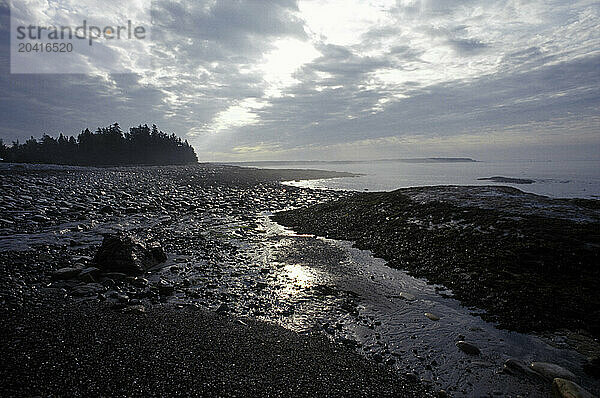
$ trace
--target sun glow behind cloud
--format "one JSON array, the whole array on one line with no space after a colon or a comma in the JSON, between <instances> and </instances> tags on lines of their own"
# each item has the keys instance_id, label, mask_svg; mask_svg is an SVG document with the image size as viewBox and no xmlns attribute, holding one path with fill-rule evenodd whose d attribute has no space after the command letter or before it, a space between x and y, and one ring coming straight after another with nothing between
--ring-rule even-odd
<instances>
[{"instance_id":1,"label":"sun glow behind cloud","mask_svg":"<svg viewBox=\"0 0 600 398\"><path fill-rule=\"evenodd\" d=\"M265 91L266 97L281 97L284 89L300 82L293 75L301 66L310 62L320 55L310 42L302 41L295 39L287 38L278 40L273 44L274 49L265 55L263 62L257 66L257 69L263 73L263 77L268 86Z\"/></svg>"},{"instance_id":2,"label":"sun glow behind cloud","mask_svg":"<svg viewBox=\"0 0 600 398\"><path fill-rule=\"evenodd\" d=\"M259 121L259 116L256 111L262 109L267 105L263 102L261 102L254 98L249 98L229 107L216 115L211 126L212 131L217 132L231 128L254 124Z\"/></svg>"},{"instance_id":3,"label":"sun glow behind cloud","mask_svg":"<svg viewBox=\"0 0 600 398\"><path fill-rule=\"evenodd\" d=\"M395 1L388 0L384 1L338 0L330 1L303 0L298 3L301 17L306 21L306 30L316 38L324 42L337 45L353 45L359 43L362 35L366 33L374 26L387 24L392 22L388 11L395 5Z\"/></svg>"}]
</instances>

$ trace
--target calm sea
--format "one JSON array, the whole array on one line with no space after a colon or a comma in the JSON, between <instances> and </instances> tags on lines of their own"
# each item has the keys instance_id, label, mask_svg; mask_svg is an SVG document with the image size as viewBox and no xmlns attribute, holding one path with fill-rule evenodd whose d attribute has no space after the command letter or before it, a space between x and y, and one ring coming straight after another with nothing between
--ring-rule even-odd
<instances>
[{"instance_id":1,"label":"calm sea","mask_svg":"<svg viewBox=\"0 0 600 398\"><path fill-rule=\"evenodd\" d=\"M358 177L353 177L307 181L297 181L289 182L290 185L305 187L350 190L388 191L404 187L440 185L506 185L515 187L524 191L554 197L600 198L600 160L589 160L585 161L504 161L412 163L403 161L392 161L363 163L349 162L270 162L255 162L242 164L246 166L268 168L318 169L349 172L363 174ZM534 180L533 184L522 184L500 183L478 180L478 178L498 176Z\"/></svg>"}]
</instances>

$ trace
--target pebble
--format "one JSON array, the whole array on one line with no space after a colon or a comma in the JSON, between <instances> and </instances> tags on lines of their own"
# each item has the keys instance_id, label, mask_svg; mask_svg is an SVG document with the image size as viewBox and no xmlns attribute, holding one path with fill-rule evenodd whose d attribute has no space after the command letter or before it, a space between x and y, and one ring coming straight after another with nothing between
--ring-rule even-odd
<instances>
[{"instance_id":1,"label":"pebble","mask_svg":"<svg viewBox=\"0 0 600 398\"><path fill-rule=\"evenodd\" d=\"M130 280L131 285L140 288L146 287L148 284L148 280L144 278L140 277L136 277Z\"/></svg>"},{"instance_id":2,"label":"pebble","mask_svg":"<svg viewBox=\"0 0 600 398\"><path fill-rule=\"evenodd\" d=\"M514 375L518 375L520 374L535 377L541 376L536 372L535 372L523 362L519 360L514 358L509 358L511 359L506 360L503 367L503 372Z\"/></svg>"},{"instance_id":3,"label":"pebble","mask_svg":"<svg viewBox=\"0 0 600 398\"><path fill-rule=\"evenodd\" d=\"M145 313L146 311L145 307L142 305L131 305L124 308L123 308L122 312L125 313Z\"/></svg>"},{"instance_id":4,"label":"pebble","mask_svg":"<svg viewBox=\"0 0 600 398\"><path fill-rule=\"evenodd\" d=\"M464 352L469 355L479 355L480 353L480 349L476 346L463 340L456 342L455 344L458 348Z\"/></svg>"},{"instance_id":5,"label":"pebble","mask_svg":"<svg viewBox=\"0 0 600 398\"><path fill-rule=\"evenodd\" d=\"M217 313L225 313L231 311L226 303L222 303L216 310Z\"/></svg>"},{"instance_id":6,"label":"pebble","mask_svg":"<svg viewBox=\"0 0 600 398\"><path fill-rule=\"evenodd\" d=\"M88 283L96 282L96 281L100 274L100 270L98 268L94 267L90 267L80 270L82 271L78 274L78 278L82 281Z\"/></svg>"},{"instance_id":7,"label":"pebble","mask_svg":"<svg viewBox=\"0 0 600 398\"><path fill-rule=\"evenodd\" d=\"M52 273L52 279L59 280L63 280L75 278L81 271L80 269L68 267L64 267L57 270Z\"/></svg>"},{"instance_id":8,"label":"pebble","mask_svg":"<svg viewBox=\"0 0 600 398\"><path fill-rule=\"evenodd\" d=\"M158 285L159 292L161 295L168 296L172 295L174 293L175 287L171 284L163 280L161 280Z\"/></svg>"},{"instance_id":9,"label":"pebble","mask_svg":"<svg viewBox=\"0 0 600 398\"><path fill-rule=\"evenodd\" d=\"M412 294L404 292L401 292L398 296L408 301L412 301L416 300L416 297Z\"/></svg>"},{"instance_id":10,"label":"pebble","mask_svg":"<svg viewBox=\"0 0 600 398\"><path fill-rule=\"evenodd\" d=\"M440 319L440 317L432 313L427 312L427 313L424 314L426 317L433 321L439 321Z\"/></svg>"},{"instance_id":11,"label":"pebble","mask_svg":"<svg viewBox=\"0 0 600 398\"><path fill-rule=\"evenodd\" d=\"M87 283L89 284L79 285L74 287L70 292L75 296L89 296L100 293L104 292L104 286L100 284L96 283Z\"/></svg>"}]
</instances>

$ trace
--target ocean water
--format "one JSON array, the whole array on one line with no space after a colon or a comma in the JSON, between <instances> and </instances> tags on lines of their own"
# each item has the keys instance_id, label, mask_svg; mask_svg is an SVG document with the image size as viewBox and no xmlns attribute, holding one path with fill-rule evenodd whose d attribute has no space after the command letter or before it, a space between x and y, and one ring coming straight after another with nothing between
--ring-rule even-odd
<instances>
[{"instance_id":1,"label":"ocean water","mask_svg":"<svg viewBox=\"0 0 600 398\"><path fill-rule=\"evenodd\" d=\"M276 162L263 162L245 163L244 166L267 168L294 168L332 170L362 174L361 176L307 181L292 181L287 184L303 187L349 190L390 191L398 188L437 185L503 185L515 187L523 191L552 197L579 198L600 198L600 160L588 160L584 161L517 161L445 162L415 163L400 161L392 161L363 163L349 162ZM478 178L498 176L534 180L533 184L517 184L478 180Z\"/></svg>"}]
</instances>

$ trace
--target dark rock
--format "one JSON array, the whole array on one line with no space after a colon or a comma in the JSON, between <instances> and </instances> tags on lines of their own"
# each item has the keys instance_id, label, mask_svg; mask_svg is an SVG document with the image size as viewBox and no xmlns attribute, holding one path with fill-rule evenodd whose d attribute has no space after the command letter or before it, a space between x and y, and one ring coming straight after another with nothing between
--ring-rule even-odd
<instances>
[{"instance_id":1,"label":"dark rock","mask_svg":"<svg viewBox=\"0 0 600 398\"><path fill-rule=\"evenodd\" d=\"M583 366L583 370L588 374L596 378L600 378L600 360L599 356L594 358L590 358Z\"/></svg>"},{"instance_id":2,"label":"dark rock","mask_svg":"<svg viewBox=\"0 0 600 398\"><path fill-rule=\"evenodd\" d=\"M146 287L148 284L148 280L144 278L140 277L135 277L129 282L134 286L140 288Z\"/></svg>"},{"instance_id":3,"label":"dark rock","mask_svg":"<svg viewBox=\"0 0 600 398\"><path fill-rule=\"evenodd\" d=\"M71 291L74 296L92 296L104 292L104 288L101 284L95 283L88 283L90 284L79 285L74 287Z\"/></svg>"},{"instance_id":4,"label":"dark rock","mask_svg":"<svg viewBox=\"0 0 600 398\"><path fill-rule=\"evenodd\" d=\"M48 222L51 220L47 217L42 215L34 215L32 218L33 221L37 222L46 223L44 222Z\"/></svg>"},{"instance_id":5,"label":"dark rock","mask_svg":"<svg viewBox=\"0 0 600 398\"><path fill-rule=\"evenodd\" d=\"M98 268L94 267L89 267L84 269L78 274L78 278L82 281L88 283L95 282L97 281L100 274L100 270Z\"/></svg>"},{"instance_id":6,"label":"dark rock","mask_svg":"<svg viewBox=\"0 0 600 398\"><path fill-rule=\"evenodd\" d=\"M517 376L518 375L524 375L532 377L537 377L538 379L540 375L534 371L524 363L515 358L511 358L506 360L503 367L503 371L506 373Z\"/></svg>"},{"instance_id":7,"label":"dark rock","mask_svg":"<svg viewBox=\"0 0 600 398\"><path fill-rule=\"evenodd\" d=\"M161 280L158 285L159 294L165 296L169 296L173 294L175 289L175 287L171 284L163 280Z\"/></svg>"},{"instance_id":8,"label":"dark rock","mask_svg":"<svg viewBox=\"0 0 600 398\"><path fill-rule=\"evenodd\" d=\"M123 303L127 303L131 300L129 300L129 296L125 294L121 293L117 293L114 297L118 302Z\"/></svg>"},{"instance_id":9,"label":"dark rock","mask_svg":"<svg viewBox=\"0 0 600 398\"><path fill-rule=\"evenodd\" d=\"M103 273L103 276L108 279L110 279L114 281L120 281L124 280L127 276L126 274L119 272L106 272L108 273Z\"/></svg>"},{"instance_id":10,"label":"dark rock","mask_svg":"<svg viewBox=\"0 0 600 398\"><path fill-rule=\"evenodd\" d=\"M217 309L216 312L219 313L225 313L230 311L229 307L226 303L222 303Z\"/></svg>"},{"instance_id":11,"label":"dark rock","mask_svg":"<svg viewBox=\"0 0 600 398\"><path fill-rule=\"evenodd\" d=\"M67 267L56 270L52 274L52 279L57 280L63 280L75 278L80 272L82 270L75 268Z\"/></svg>"},{"instance_id":12,"label":"dark rock","mask_svg":"<svg viewBox=\"0 0 600 398\"><path fill-rule=\"evenodd\" d=\"M464 352L469 355L479 355L480 353L480 349L474 345L465 341L459 341L454 344L458 347L458 348Z\"/></svg>"},{"instance_id":13,"label":"dark rock","mask_svg":"<svg viewBox=\"0 0 600 398\"><path fill-rule=\"evenodd\" d=\"M166 255L160 245L153 243L146 243L138 240L130 236L121 234L113 235L111 234L104 237L102 244L94 258L94 262L101 270L109 272L119 272L136 275L141 274L148 269L166 260Z\"/></svg>"},{"instance_id":14,"label":"dark rock","mask_svg":"<svg viewBox=\"0 0 600 398\"><path fill-rule=\"evenodd\" d=\"M113 213L114 211L114 209L109 205L105 205L107 206L103 206L100 210L100 213L107 214Z\"/></svg>"}]
</instances>

